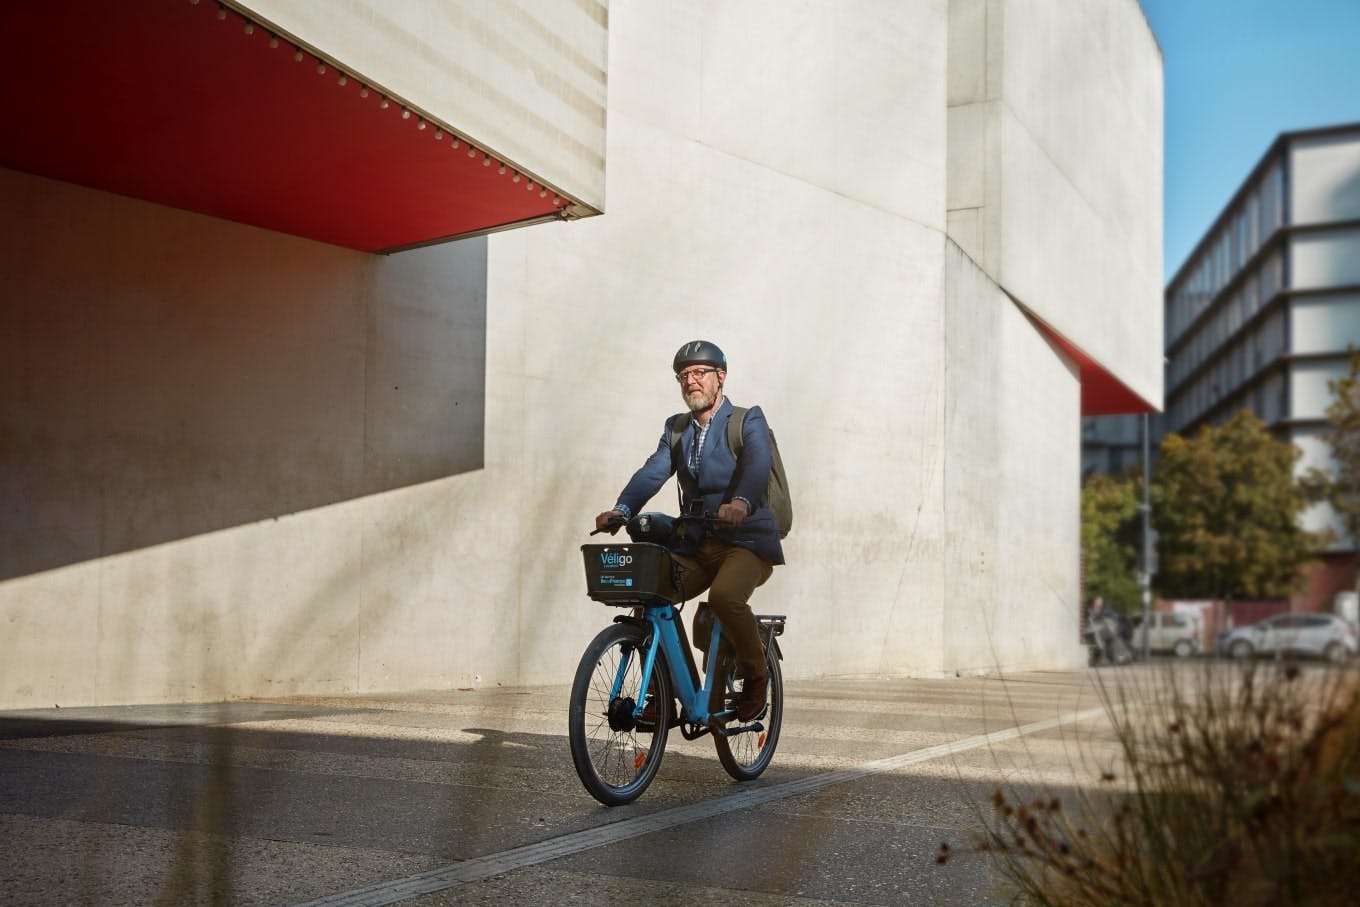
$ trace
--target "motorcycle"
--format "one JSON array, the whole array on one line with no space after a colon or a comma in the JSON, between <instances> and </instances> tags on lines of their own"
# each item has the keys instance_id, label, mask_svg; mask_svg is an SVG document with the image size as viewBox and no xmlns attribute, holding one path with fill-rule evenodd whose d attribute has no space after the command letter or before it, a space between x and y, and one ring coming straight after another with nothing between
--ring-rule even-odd
<instances>
[{"instance_id":1,"label":"motorcycle","mask_svg":"<svg viewBox=\"0 0 1360 907\"><path fill-rule=\"evenodd\" d=\"M1119 665L1126 665L1134 661L1134 651L1131 644L1132 629L1121 624L1119 617L1111 612L1094 615L1088 620L1082 637L1088 648L1088 665L1095 666L1104 664Z\"/></svg>"}]
</instances>

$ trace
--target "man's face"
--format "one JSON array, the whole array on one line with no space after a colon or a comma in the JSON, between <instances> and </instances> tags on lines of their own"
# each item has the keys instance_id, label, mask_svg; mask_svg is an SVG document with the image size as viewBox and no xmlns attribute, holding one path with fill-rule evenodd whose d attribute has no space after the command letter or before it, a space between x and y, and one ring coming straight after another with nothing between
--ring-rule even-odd
<instances>
[{"instance_id":1,"label":"man's face","mask_svg":"<svg viewBox=\"0 0 1360 907\"><path fill-rule=\"evenodd\" d=\"M725 372L714 367L700 364L685 367L676 375L682 396L691 412L701 412L712 407L717 400L725 377Z\"/></svg>"}]
</instances>

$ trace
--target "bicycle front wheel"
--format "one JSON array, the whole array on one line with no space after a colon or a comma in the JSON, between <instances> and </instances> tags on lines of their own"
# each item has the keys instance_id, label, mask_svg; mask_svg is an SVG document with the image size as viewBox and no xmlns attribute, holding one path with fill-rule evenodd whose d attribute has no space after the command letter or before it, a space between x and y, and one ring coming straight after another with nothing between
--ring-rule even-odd
<instances>
[{"instance_id":1,"label":"bicycle front wheel","mask_svg":"<svg viewBox=\"0 0 1360 907\"><path fill-rule=\"evenodd\" d=\"M725 770L737 781L748 781L759 777L771 762L779 739L782 722L782 705L783 701L782 678L779 660L772 647L766 651L766 666L768 678L767 707L765 714L756 720L761 726L760 730L739 731L731 736L713 735L717 754Z\"/></svg>"},{"instance_id":2,"label":"bicycle front wheel","mask_svg":"<svg viewBox=\"0 0 1360 907\"><path fill-rule=\"evenodd\" d=\"M579 663L572 688L569 711L569 742L575 768L588 793L607 806L623 805L636 799L651 783L660 765L668 735L672 697L669 676L663 657L657 656L648 691L642 691L642 673L648 632L637 625L619 623L602 630L588 646ZM635 720L634 712L639 701L644 704L644 714Z\"/></svg>"}]
</instances>

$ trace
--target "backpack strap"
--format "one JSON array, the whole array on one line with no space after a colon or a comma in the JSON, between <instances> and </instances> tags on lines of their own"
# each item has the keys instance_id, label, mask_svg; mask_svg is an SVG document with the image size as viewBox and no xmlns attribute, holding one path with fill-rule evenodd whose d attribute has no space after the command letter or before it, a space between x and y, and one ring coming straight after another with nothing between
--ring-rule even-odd
<instances>
[{"instance_id":1,"label":"backpack strap","mask_svg":"<svg viewBox=\"0 0 1360 907\"><path fill-rule=\"evenodd\" d=\"M666 423L669 434L669 445L671 453L672 467L673 471L678 471L682 459L681 444L684 432L688 425L689 413L679 413L669 418Z\"/></svg>"},{"instance_id":2,"label":"backpack strap","mask_svg":"<svg viewBox=\"0 0 1360 907\"><path fill-rule=\"evenodd\" d=\"M680 483L678 477L678 473L682 460L681 446L683 435L688 423L689 413L679 413L674 415L667 420L667 427L669 434L669 443L671 458L672 473L677 475L676 481L678 513L684 513L683 502L681 498Z\"/></svg>"},{"instance_id":3,"label":"backpack strap","mask_svg":"<svg viewBox=\"0 0 1360 907\"><path fill-rule=\"evenodd\" d=\"M745 420L748 408L734 405L727 425L726 438L728 447L736 464L724 497L725 501L731 501L742 474L740 459L744 446L742 435ZM752 501L751 506L752 510L759 506L760 501Z\"/></svg>"},{"instance_id":4,"label":"backpack strap","mask_svg":"<svg viewBox=\"0 0 1360 907\"><path fill-rule=\"evenodd\" d=\"M743 448L742 434L744 426L744 421L749 408L734 405L727 426L727 441L728 447L735 460L739 461Z\"/></svg>"}]
</instances>

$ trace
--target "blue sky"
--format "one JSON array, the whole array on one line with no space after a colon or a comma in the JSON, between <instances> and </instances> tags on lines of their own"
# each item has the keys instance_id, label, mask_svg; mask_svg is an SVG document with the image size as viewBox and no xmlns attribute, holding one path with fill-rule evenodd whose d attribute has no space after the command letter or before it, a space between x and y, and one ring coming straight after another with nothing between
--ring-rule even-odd
<instances>
[{"instance_id":1,"label":"blue sky","mask_svg":"<svg viewBox=\"0 0 1360 907\"><path fill-rule=\"evenodd\" d=\"M1164 270L1168 281L1280 132L1360 121L1360 0L1139 0L1163 53L1165 81Z\"/></svg>"}]
</instances>

